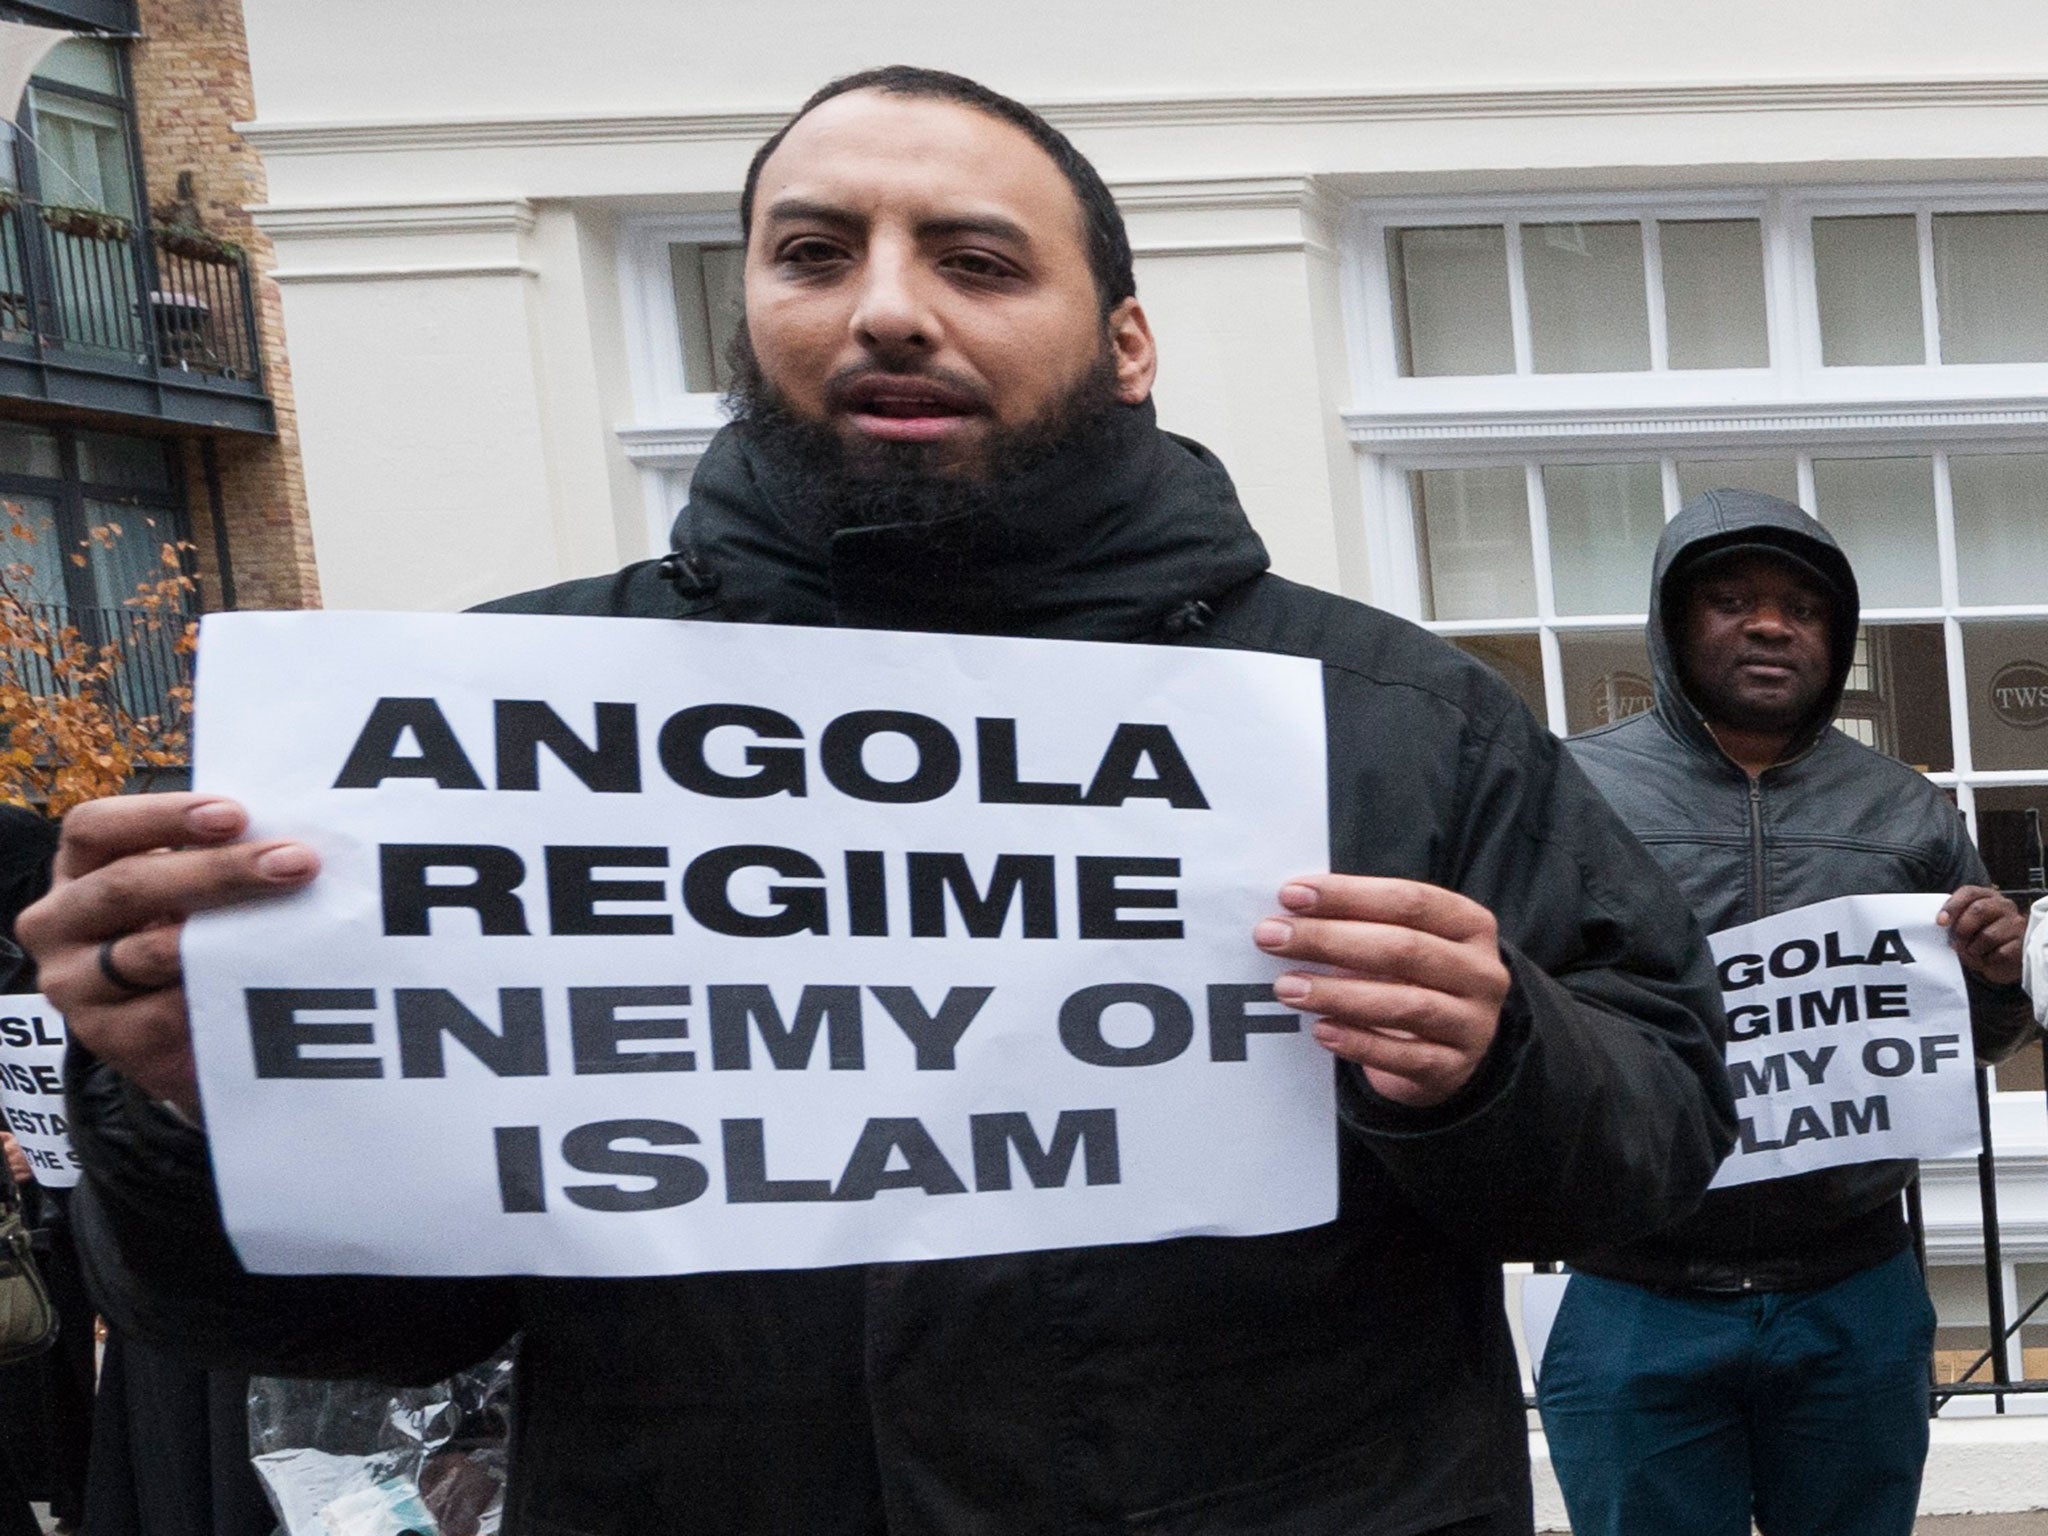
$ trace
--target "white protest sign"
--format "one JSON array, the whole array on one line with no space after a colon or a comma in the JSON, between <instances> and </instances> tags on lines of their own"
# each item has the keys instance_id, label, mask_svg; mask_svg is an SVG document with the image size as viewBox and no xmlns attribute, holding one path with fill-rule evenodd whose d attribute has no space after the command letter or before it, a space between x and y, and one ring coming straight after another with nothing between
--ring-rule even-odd
<instances>
[{"instance_id":1,"label":"white protest sign","mask_svg":"<svg viewBox=\"0 0 2048 1536\"><path fill-rule=\"evenodd\" d=\"M79 1164L70 1144L61 1073L62 1061L67 1037L63 1019L40 994L0 994L0 1113L27 1156L37 1182L51 1188L70 1188L79 1181Z\"/></svg>"},{"instance_id":2,"label":"white protest sign","mask_svg":"<svg viewBox=\"0 0 2048 1536\"><path fill-rule=\"evenodd\" d=\"M1959 961L1935 918L1948 898L1942 894L1852 896L1810 905L1711 935L1731 1030L1726 1055L1740 1119L1738 1144L1712 1183L1719 1188L1863 1161L1957 1155L1977 1149L1978 1133L1968 998Z\"/></svg>"},{"instance_id":3,"label":"white protest sign","mask_svg":"<svg viewBox=\"0 0 2048 1536\"><path fill-rule=\"evenodd\" d=\"M1320 666L1308 660L1209 650L624 619L323 613L209 616L200 653L195 785L245 802L257 836L300 836L320 849L324 873L301 894L195 919L185 934L186 977L208 1130L230 1233L256 1271L641 1275L900 1260L1307 1227L1336 1214L1332 1061L1269 992L1281 968L1248 938L1287 877L1328 867Z\"/></svg>"}]
</instances>

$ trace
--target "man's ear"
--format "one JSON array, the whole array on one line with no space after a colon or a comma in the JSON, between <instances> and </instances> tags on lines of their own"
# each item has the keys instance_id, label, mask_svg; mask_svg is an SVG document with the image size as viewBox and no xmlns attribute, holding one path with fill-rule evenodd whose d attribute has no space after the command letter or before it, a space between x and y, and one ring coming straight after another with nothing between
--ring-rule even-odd
<instances>
[{"instance_id":1,"label":"man's ear","mask_svg":"<svg viewBox=\"0 0 2048 1536\"><path fill-rule=\"evenodd\" d=\"M1147 318L1136 297L1124 299L1111 313L1106 322L1107 339L1115 364L1118 398L1126 405L1137 405L1149 398L1157 371L1157 351Z\"/></svg>"}]
</instances>

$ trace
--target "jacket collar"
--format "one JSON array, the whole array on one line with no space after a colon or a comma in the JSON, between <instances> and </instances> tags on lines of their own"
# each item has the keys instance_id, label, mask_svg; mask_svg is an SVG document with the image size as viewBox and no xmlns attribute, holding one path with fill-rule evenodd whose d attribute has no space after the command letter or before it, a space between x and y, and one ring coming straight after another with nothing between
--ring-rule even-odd
<instances>
[{"instance_id":1,"label":"jacket collar","mask_svg":"<svg viewBox=\"0 0 2048 1536\"><path fill-rule=\"evenodd\" d=\"M1228 475L1207 449L1159 430L1150 403L1121 409L1105 439L1088 449L1056 458L1032 473L1009 513L976 513L928 526L894 525L819 533L790 512L788 468L737 425L722 430L707 449L672 537L677 551L715 577L723 616L748 621L1110 640L1146 639L1178 608L1216 598L1266 569L1269 557L1240 506Z\"/></svg>"}]
</instances>

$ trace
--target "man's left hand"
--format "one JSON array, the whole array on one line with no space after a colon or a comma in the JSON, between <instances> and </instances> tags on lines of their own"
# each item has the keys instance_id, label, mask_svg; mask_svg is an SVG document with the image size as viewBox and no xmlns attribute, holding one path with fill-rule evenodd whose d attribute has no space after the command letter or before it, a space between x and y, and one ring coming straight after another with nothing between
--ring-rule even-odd
<instances>
[{"instance_id":1,"label":"man's left hand","mask_svg":"<svg viewBox=\"0 0 2048 1536\"><path fill-rule=\"evenodd\" d=\"M1937 918L1938 924L1949 929L1952 945L1964 966L1993 983L2010 984L2020 981L2026 920L2013 902L1999 892L1988 887L1966 886L1954 892Z\"/></svg>"},{"instance_id":2,"label":"man's left hand","mask_svg":"<svg viewBox=\"0 0 2048 1536\"><path fill-rule=\"evenodd\" d=\"M1333 967L1335 974L1292 972L1275 982L1277 1000L1317 1016L1313 1036L1331 1052L1360 1066L1373 1089L1389 1100L1418 1109L1443 1104L1471 1079L1493 1042L1512 979L1500 955L1495 918L1487 909L1454 891L1417 881L1327 874L1290 882L1279 894L1286 913L1263 920L1253 932L1258 945L1272 955Z\"/></svg>"}]
</instances>

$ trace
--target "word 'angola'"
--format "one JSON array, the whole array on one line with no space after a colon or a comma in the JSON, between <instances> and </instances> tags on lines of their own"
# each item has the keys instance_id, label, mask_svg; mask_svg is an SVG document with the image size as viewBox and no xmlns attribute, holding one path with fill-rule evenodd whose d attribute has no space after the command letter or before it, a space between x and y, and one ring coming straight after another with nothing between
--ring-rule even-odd
<instances>
[{"instance_id":1,"label":"word 'angola'","mask_svg":"<svg viewBox=\"0 0 2048 1536\"><path fill-rule=\"evenodd\" d=\"M1162 800L1175 809L1207 810L1209 803L1171 730L1163 724L1121 723L1114 728L1088 783L1025 779L1020 766L1017 720L995 716L975 720L976 785L981 803L1115 807L1135 799ZM804 727L780 711L741 703L704 703L672 713L655 732L655 756L667 778L692 794L725 799L805 797L812 787ZM900 710L856 710L835 717L818 733L817 768L829 785L847 798L883 804L917 804L943 798L962 781L964 751L950 728L931 716ZM500 791L539 791L542 749L587 789L597 793L636 794L642 791L642 752L637 707L624 701L595 703L593 739L587 740L546 702L531 700L496 700L493 704L493 787ZM386 696L374 705L334 783L336 789L375 789L388 779L429 779L442 790L484 790L484 779L436 699ZM867 753L875 743L905 770L885 777L873 771Z\"/></svg>"},{"instance_id":2,"label":"word 'angola'","mask_svg":"<svg viewBox=\"0 0 2048 1536\"><path fill-rule=\"evenodd\" d=\"M1909 1018L1908 988L1905 984L1849 983L1786 993L1769 1002L1736 1003L1735 995L1753 988L1805 976L1818 970L1915 964L1915 960L1896 929L1884 929L1874 936L1867 954L1842 950L1841 933L1830 931L1820 938L1798 937L1779 944L1768 955L1740 954L1723 957L1718 966L1721 985L1728 998L1729 1041L1736 1042L1819 1027Z\"/></svg>"}]
</instances>

